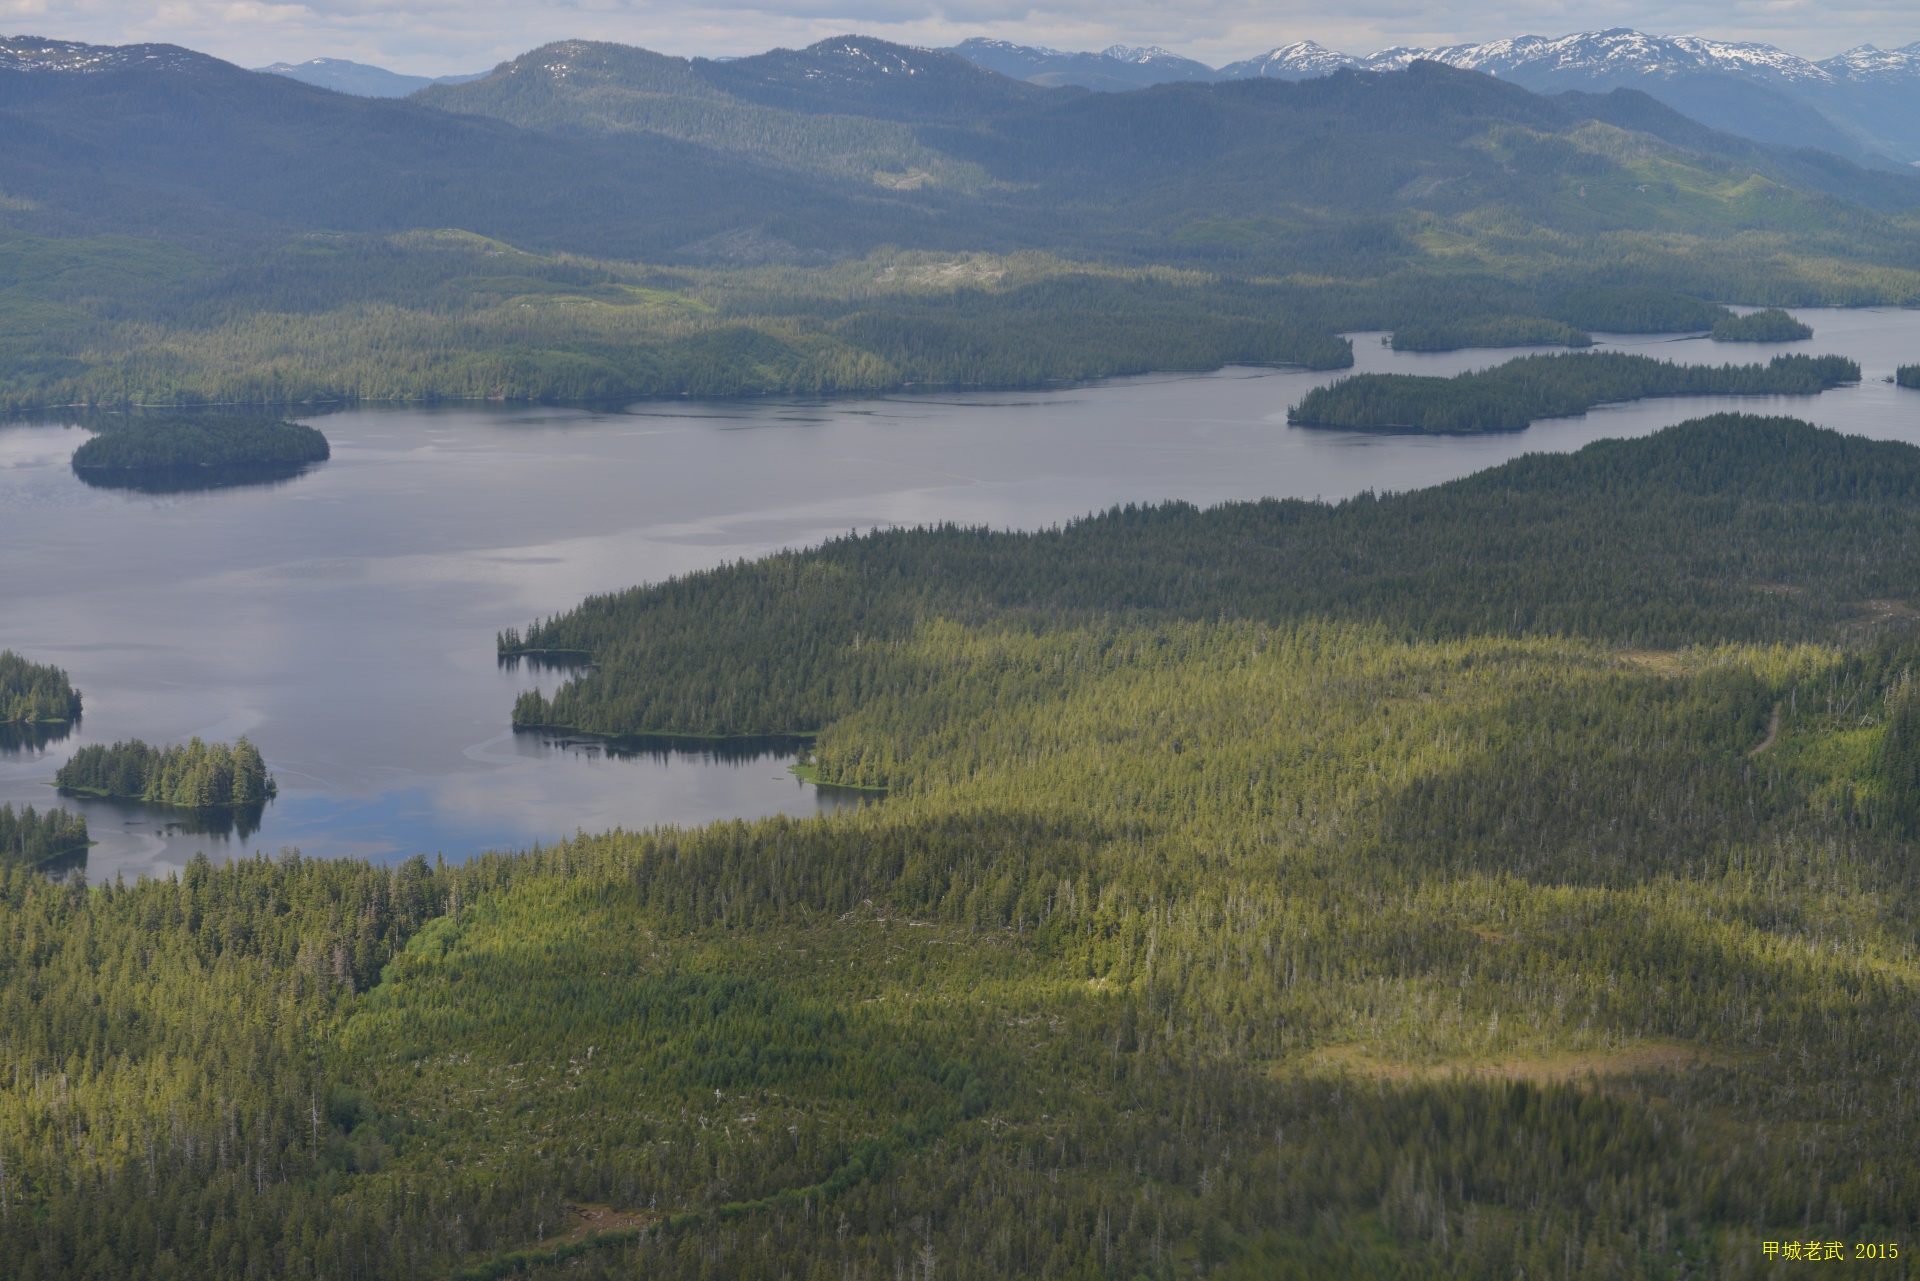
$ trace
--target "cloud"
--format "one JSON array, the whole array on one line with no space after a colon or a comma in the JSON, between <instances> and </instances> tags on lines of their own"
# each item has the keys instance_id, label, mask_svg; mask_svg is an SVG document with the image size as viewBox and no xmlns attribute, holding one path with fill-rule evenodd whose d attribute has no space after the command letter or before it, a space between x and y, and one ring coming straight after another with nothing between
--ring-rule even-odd
<instances>
[{"instance_id":1,"label":"cloud","mask_svg":"<svg viewBox=\"0 0 1920 1281\"><path fill-rule=\"evenodd\" d=\"M1644 0L1499 0L1473 5L1451 0L1350 0L1338 6L1302 0L704 0L313 0L165 0L0 0L0 11L16 32L109 43L167 40L250 65L323 56L344 57L426 75L479 70L550 40L574 37L614 40L678 54L737 55L853 31L908 43L942 46L976 34L1067 48L1100 48L1112 43L1160 44L1217 65L1300 38L1350 52L1365 53L1390 45L1450 43L1529 33L1551 35L1616 26L1771 43L1812 58L1870 42L1889 47L1920 39L1920 7L1907 0L1683 0L1665 4Z\"/></svg>"}]
</instances>

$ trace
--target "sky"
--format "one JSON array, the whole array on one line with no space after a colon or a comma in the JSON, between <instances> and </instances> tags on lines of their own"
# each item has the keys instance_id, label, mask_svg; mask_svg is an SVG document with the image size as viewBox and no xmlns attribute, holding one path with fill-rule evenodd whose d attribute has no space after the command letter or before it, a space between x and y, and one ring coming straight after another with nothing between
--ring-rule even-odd
<instances>
[{"instance_id":1,"label":"sky","mask_svg":"<svg viewBox=\"0 0 1920 1281\"><path fill-rule=\"evenodd\" d=\"M1112 44L1159 45L1217 66L1304 38L1356 55L1391 46L1458 43L1525 34L1556 35L1614 27L1769 43L1805 57L1822 58L1866 42L1889 48L1920 40L1920 3L1910 0L1425 0L1094 0L158 0L0 0L0 35L33 35L111 44L151 41L181 44L248 66L335 56L428 76L479 71L546 42L570 37L611 40L682 55L735 56L856 31L908 44L939 46L977 35L1068 49L1100 49Z\"/></svg>"}]
</instances>

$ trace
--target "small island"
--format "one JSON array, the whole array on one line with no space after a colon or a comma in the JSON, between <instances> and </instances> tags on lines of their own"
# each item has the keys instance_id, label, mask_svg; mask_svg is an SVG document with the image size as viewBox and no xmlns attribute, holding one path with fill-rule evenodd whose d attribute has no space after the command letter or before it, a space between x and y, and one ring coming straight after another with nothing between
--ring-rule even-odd
<instances>
[{"instance_id":1,"label":"small island","mask_svg":"<svg viewBox=\"0 0 1920 1281\"><path fill-rule=\"evenodd\" d=\"M1920 389L1920 364L1904 365L1897 368L1894 381L1901 387L1912 389Z\"/></svg>"},{"instance_id":2,"label":"small island","mask_svg":"<svg viewBox=\"0 0 1920 1281\"><path fill-rule=\"evenodd\" d=\"M176 473L192 469L243 468L298 468L328 460L331 448L324 434L312 427L273 417L211 416L140 419L104 430L76 450L71 466L85 478L102 474Z\"/></svg>"},{"instance_id":3,"label":"small island","mask_svg":"<svg viewBox=\"0 0 1920 1281\"><path fill-rule=\"evenodd\" d=\"M1403 352L1445 352L1471 348L1494 348L1540 346L1591 347L1594 342L1589 332L1561 321L1541 317L1498 316L1461 320L1408 324L1394 330L1391 339L1391 350Z\"/></svg>"},{"instance_id":4,"label":"small island","mask_svg":"<svg viewBox=\"0 0 1920 1281\"><path fill-rule=\"evenodd\" d=\"M234 744L206 743L196 736L188 744L157 748L138 740L117 742L110 747L95 745L80 749L56 775L56 785L62 792L196 810L257 806L277 794L277 785L256 748L244 736Z\"/></svg>"},{"instance_id":5,"label":"small island","mask_svg":"<svg viewBox=\"0 0 1920 1281\"><path fill-rule=\"evenodd\" d=\"M55 808L39 814L30 804L17 813L10 804L0 804L0 864L21 863L36 866L59 856L84 850L90 843L85 817Z\"/></svg>"},{"instance_id":6,"label":"small island","mask_svg":"<svg viewBox=\"0 0 1920 1281\"><path fill-rule=\"evenodd\" d=\"M1778 356L1766 365L1689 366L1660 361L1644 356L1610 352L1524 356L1491 369L1450 377L1385 374L1358 374L1312 391L1288 413L1289 425L1391 433L1464 434L1523 430L1533 420L1579 414L1597 405L1647 398L1710 395L1812 395L1861 378L1857 363L1842 357Z\"/></svg>"},{"instance_id":7,"label":"small island","mask_svg":"<svg viewBox=\"0 0 1920 1281\"><path fill-rule=\"evenodd\" d=\"M1772 308L1742 316L1729 316L1716 322L1710 332L1711 340L1718 342L1746 342L1765 343L1797 341L1813 337L1813 329L1782 309Z\"/></svg>"},{"instance_id":8,"label":"small island","mask_svg":"<svg viewBox=\"0 0 1920 1281\"><path fill-rule=\"evenodd\" d=\"M68 723L78 720L81 714L81 695L72 686L65 672L53 666L33 663L11 651L0 651L0 724L31 724Z\"/></svg>"}]
</instances>

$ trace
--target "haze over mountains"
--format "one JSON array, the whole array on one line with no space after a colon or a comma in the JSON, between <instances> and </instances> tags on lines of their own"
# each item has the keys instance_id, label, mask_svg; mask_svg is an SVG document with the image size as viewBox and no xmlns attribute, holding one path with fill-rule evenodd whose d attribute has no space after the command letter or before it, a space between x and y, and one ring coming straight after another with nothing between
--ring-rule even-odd
<instances>
[{"instance_id":1,"label":"haze over mountains","mask_svg":"<svg viewBox=\"0 0 1920 1281\"><path fill-rule=\"evenodd\" d=\"M376 97L402 97L433 84L459 83L485 76L486 72L437 77L416 76L393 72L382 67L336 58L315 58L296 64L282 62L254 69L261 72L281 75L310 84L357 96Z\"/></svg>"},{"instance_id":2,"label":"haze over mountains","mask_svg":"<svg viewBox=\"0 0 1920 1281\"><path fill-rule=\"evenodd\" d=\"M533 51L470 83L432 86L407 100L348 97L169 46L94 47L22 38L0 42L0 157L10 224L63 235L85 230L209 236L461 226L526 247L619 256L784 256L862 252L875 245L1043 250L1167 261L1325 262L1360 254L1374 268L1424 257L1422 221L1497 207L1504 217L1581 235L1630 228L1671 232L1826 225L1825 195L1885 211L1920 205L1920 180L1719 135L1635 92L1541 96L1477 73L1417 61L1389 74L1166 85L1124 95L1044 88L983 69L953 54L849 36L733 61L685 60L622 46L568 40ZM1877 226L1864 253L1904 253L1905 231Z\"/></svg>"},{"instance_id":3,"label":"haze over mountains","mask_svg":"<svg viewBox=\"0 0 1920 1281\"><path fill-rule=\"evenodd\" d=\"M1038 83L1110 90L1178 80L1308 79L1345 69L1392 70L1422 59L1492 74L1538 91L1637 89L1714 128L1791 146L1809 146L1883 164L1920 162L1920 42L1888 51L1867 44L1823 61L1811 61L1765 44L1717 41L1691 36L1659 37L1619 28L1558 37L1524 36L1481 43L1434 47L1396 47L1363 57L1333 51L1312 41L1295 42L1215 70L1163 50L1132 50L1117 46L1100 54L1070 53L982 40L965 41L954 50L982 65Z\"/></svg>"},{"instance_id":4,"label":"haze over mountains","mask_svg":"<svg viewBox=\"0 0 1920 1281\"><path fill-rule=\"evenodd\" d=\"M1170 83L1210 83L1248 79L1308 80L1344 70L1396 70L1423 59L1481 72L1545 93L1635 88L1712 128L1786 146L1816 148L1881 168L1920 163L1920 42L1887 51L1867 44L1826 60L1808 60L1769 45L1683 36L1659 37L1623 28L1554 37L1522 36L1474 44L1391 48L1363 57L1332 50L1310 40L1294 42L1219 68L1162 48L1115 45L1099 52L1073 52L984 38L969 39L947 50L985 69L1042 87L1124 92ZM438 77L409 76L342 59L320 58L259 68L347 94L398 98L435 86L479 81L491 73ZM733 61L668 59L714 67Z\"/></svg>"}]
</instances>

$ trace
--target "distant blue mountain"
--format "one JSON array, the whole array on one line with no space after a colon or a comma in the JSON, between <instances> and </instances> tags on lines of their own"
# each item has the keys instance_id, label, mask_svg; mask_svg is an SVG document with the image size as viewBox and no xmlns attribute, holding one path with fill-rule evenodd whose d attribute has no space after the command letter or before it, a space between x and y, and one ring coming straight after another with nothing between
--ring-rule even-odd
<instances>
[{"instance_id":1,"label":"distant blue mountain","mask_svg":"<svg viewBox=\"0 0 1920 1281\"><path fill-rule=\"evenodd\" d=\"M1122 91L1173 81L1318 78L1345 69L1386 72L1424 59L1494 75L1540 93L1634 88L1711 127L1770 143L1819 148L1880 168L1920 163L1920 42L1887 51L1868 44L1817 63L1763 44L1718 41L1691 36L1661 37L1621 28L1556 37L1525 36L1454 46L1390 48L1359 58L1308 41L1295 42L1217 69L1163 50L1114 47L1101 53L1069 52L984 39L967 40L951 50L983 67L1038 84Z\"/></svg>"},{"instance_id":2,"label":"distant blue mountain","mask_svg":"<svg viewBox=\"0 0 1920 1281\"><path fill-rule=\"evenodd\" d=\"M396 73L377 66L337 58L316 58L298 64L284 63L253 69L260 72L281 75L310 84L357 96L383 98L404 97L428 85L462 83L484 77L488 72L432 78Z\"/></svg>"},{"instance_id":3,"label":"distant blue mountain","mask_svg":"<svg viewBox=\"0 0 1920 1281\"><path fill-rule=\"evenodd\" d=\"M1100 91L1128 91L1162 83L1181 81L1212 82L1222 76L1206 64L1157 47L1134 48L1115 44L1102 52L1065 52L1048 48L1024 46L1005 41L972 38L948 50L984 68L1018 79L1049 87L1077 86Z\"/></svg>"}]
</instances>

